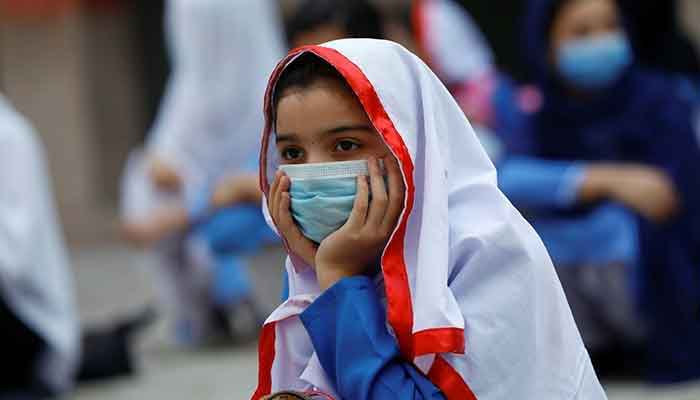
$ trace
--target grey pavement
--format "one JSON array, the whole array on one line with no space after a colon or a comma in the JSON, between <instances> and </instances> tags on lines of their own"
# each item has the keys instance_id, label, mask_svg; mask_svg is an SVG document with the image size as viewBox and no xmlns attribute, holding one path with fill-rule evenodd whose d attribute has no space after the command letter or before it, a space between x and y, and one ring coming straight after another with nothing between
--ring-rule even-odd
<instances>
[{"instance_id":1,"label":"grey pavement","mask_svg":"<svg viewBox=\"0 0 700 400\"><path fill-rule=\"evenodd\" d=\"M132 378L119 379L105 383L82 385L70 399L81 400L229 400L248 399L257 381L257 354L254 344L236 348L226 348L197 351L179 349L168 343L167 324L161 320L145 334L139 342L136 350L140 373ZM73 250L72 254L81 317L86 325L105 324L111 319L133 312L157 300L153 289L154 277L150 274L144 254L115 244ZM611 400L700 400L700 383L667 387L651 387L641 384L606 384L606 389ZM273 308L280 292L280 272L283 253L278 249L271 249L252 259L252 270L259 300L268 310Z\"/></svg>"}]
</instances>

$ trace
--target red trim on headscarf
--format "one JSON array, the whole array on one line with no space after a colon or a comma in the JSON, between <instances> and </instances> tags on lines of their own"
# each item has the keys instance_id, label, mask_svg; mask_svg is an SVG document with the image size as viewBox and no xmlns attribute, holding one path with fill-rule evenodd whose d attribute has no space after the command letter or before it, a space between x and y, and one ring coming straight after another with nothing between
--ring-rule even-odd
<instances>
[{"instance_id":1,"label":"red trim on headscarf","mask_svg":"<svg viewBox=\"0 0 700 400\"><path fill-rule=\"evenodd\" d=\"M415 358L423 355L435 353L451 353L464 354L465 348L464 329L450 327L448 328L433 328L420 331L413 334L413 354Z\"/></svg>"},{"instance_id":2,"label":"red trim on headscarf","mask_svg":"<svg viewBox=\"0 0 700 400\"><path fill-rule=\"evenodd\" d=\"M388 321L395 331L400 348L407 359L413 359L413 340L412 342L413 313L409 282L406 264L404 258L404 243L409 217L413 208L415 195L414 174L414 166L407 147L384 108L372 84L357 65L353 63L339 52L333 49L319 46L311 48L310 51L327 61L341 73L358 98L374 127L382 137L393 153L397 157L406 181L406 205L397 229L387 246L381 261L388 306L387 307Z\"/></svg>"},{"instance_id":3,"label":"red trim on headscarf","mask_svg":"<svg viewBox=\"0 0 700 400\"><path fill-rule=\"evenodd\" d=\"M276 323L269 323L264 326L259 341L258 352L259 357L258 368L258 386L254 394L252 395L251 400L258 400L265 396L271 394L272 382L271 373L275 355L275 337Z\"/></svg>"},{"instance_id":4,"label":"red trim on headscarf","mask_svg":"<svg viewBox=\"0 0 700 400\"><path fill-rule=\"evenodd\" d=\"M455 399L464 400L477 400L477 398L470 388L456 370L440 356L437 355L430 370L427 375L430 380L439 388L446 398L451 400Z\"/></svg>"}]
</instances>

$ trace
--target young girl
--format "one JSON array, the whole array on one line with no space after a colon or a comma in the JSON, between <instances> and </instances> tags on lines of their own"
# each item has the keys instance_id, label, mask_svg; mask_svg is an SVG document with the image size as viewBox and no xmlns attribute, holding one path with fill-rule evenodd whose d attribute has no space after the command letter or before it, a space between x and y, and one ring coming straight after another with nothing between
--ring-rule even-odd
<instances>
[{"instance_id":1,"label":"young girl","mask_svg":"<svg viewBox=\"0 0 700 400\"><path fill-rule=\"evenodd\" d=\"M698 109L691 94L686 94L686 81L646 70L637 63L628 37L626 21L615 0L533 0L527 26L528 54L544 98L543 107L529 119L526 128L507 145L511 154L558 162L578 161L579 172L573 174L568 190L570 200L550 208L552 216L564 218L587 218L612 205L633 213L639 226L633 233L641 273L626 282L628 287L637 287L641 306L620 314L629 315L642 310L649 326L647 349L648 378L656 382L672 382L700 377L700 267L700 189L696 172L700 164L700 147L692 124ZM604 323L609 328L624 318L618 314L611 320L610 311L615 309L617 293L609 291L604 282L597 285L600 308L593 310L593 319ZM600 246L597 254L603 254L605 246Z\"/></svg>"},{"instance_id":2,"label":"young girl","mask_svg":"<svg viewBox=\"0 0 700 400\"><path fill-rule=\"evenodd\" d=\"M495 171L459 107L434 74L414 55L390 41L351 39L297 49L283 59L271 78L266 97L266 122L261 151L261 184L267 200L265 210L286 244L290 296L267 320L260 341L259 385L253 400L281 390L313 391L344 399L605 399L546 251L532 229L497 188Z\"/></svg>"}]
</instances>

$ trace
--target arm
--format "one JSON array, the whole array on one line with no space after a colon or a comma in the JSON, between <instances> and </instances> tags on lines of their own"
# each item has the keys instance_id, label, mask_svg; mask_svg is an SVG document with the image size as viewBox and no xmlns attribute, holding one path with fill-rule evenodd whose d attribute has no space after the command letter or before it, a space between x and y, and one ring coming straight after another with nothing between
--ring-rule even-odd
<instances>
[{"instance_id":1,"label":"arm","mask_svg":"<svg viewBox=\"0 0 700 400\"><path fill-rule=\"evenodd\" d=\"M254 204L242 204L220 210L216 212L197 226L196 233L204 237L212 250L216 253L238 253L254 251L270 242L271 234L259 206Z\"/></svg>"},{"instance_id":2,"label":"arm","mask_svg":"<svg viewBox=\"0 0 700 400\"><path fill-rule=\"evenodd\" d=\"M190 219L187 211L184 207L173 206L165 206L156 210L147 218L137 221L125 219L122 223L121 228L123 237L128 241L136 245L144 247L148 247L169 236L186 230L190 225Z\"/></svg>"},{"instance_id":3,"label":"arm","mask_svg":"<svg viewBox=\"0 0 700 400\"><path fill-rule=\"evenodd\" d=\"M629 163L588 163L584 164L573 161L554 161L530 157L511 157L499 165L499 185L501 189L517 207L535 209L566 209L581 205L585 206L608 200L623 204L649 220L657 222L664 222L673 216L678 206L676 187L665 172L655 167Z\"/></svg>"},{"instance_id":4,"label":"arm","mask_svg":"<svg viewBox=\"0 0 700 400\"><path fill-rule=\"evenodd\" d=\"M175 191L161 189L153 182L151 157L138 149L131 152L127 161L121 183L121 233L126 240L136 245L146 247L150 246L170 235L181 232L189 227L190 217L179 193L179 189Z\"/></svg>"},{"instance_id":5,"label":"arm","mask_svg":"<svg viewBox=\"0 0 700 400\"><path fill-rule=\"evenodd\" d=\"M443 399L444 397L430 381L410 363L403 360L395 340L387 331L385 317L373 283L369 278L361 276L343 279L325 292L301 315L301 319L310 336L321 363L329 379L334 382L340 397L352 399Z\"/></svg>"},{"instance_id":6,"label":"arm","mask_svg":"<svg viewBox=\"0 0 700 400\"><path fill-rule=\"evenodd\" d=\"M249 203L259 205L262 200L262 193L259 187L258 177L257 173L251 172L227 177L217 184L211 199L211 207L216 208L223 208L234 205L244 203Z\"/></svg>"},{"instance_id":7,"label":"arm","mask_svg":"<svg viewBox=\"0 0 700 400\"><path fill-rule=\"evenodd\" d=\"M498 173L499 187L516 206L528 208L568 208L576 204L583 184L585 180L587 168L577 162L554 161L522 156L508 158L498 165Z\"/></svg>"}]
</instances>

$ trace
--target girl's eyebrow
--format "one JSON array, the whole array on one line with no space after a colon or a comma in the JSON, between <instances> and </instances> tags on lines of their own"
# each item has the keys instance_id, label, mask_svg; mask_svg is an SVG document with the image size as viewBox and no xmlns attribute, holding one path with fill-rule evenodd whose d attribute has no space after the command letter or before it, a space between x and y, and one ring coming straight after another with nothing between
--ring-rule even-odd
<instances>
[{"instance_id":1,"label":"girl's eyebrow","mask_svg":"<svg viewBox=\"0 0 700 400\"><path fill-rule=\"evenodd\" d=\"M287 134L285 133L277 133L275 136L275 142L278 143L283 142L296 141L298 140L298 136L296 134L292 133Z\"/></svg>"},{"instance_id":2,"label":"girl's eyebrow","mask_svg":"<svg viewBox=\"0 0 700 400\"><path fill-rule=\"evenodd\" d=\"M349 131L372 131L372 129L369 125L365 124L360 124L356 125L343 125L326 130L321 134L331 134L329 135L337 134ZM278 144L284 142L290 142L299 141L299 136L294 133L275 133L275 143Z\"/></svg>"},{"instance_id":3,"label":"girl's eyebrow","mask_svg":"<svg viewBox=\"0 0 700 400\"><path fill-rule=\"evenodd\" d=\"M342 125L325 131L326 134L335 134L344 132L348 131L365 130L371 130L373 129L369 126L365 124L362 124L358 125Z\"/></svg>"}]
</instances>

